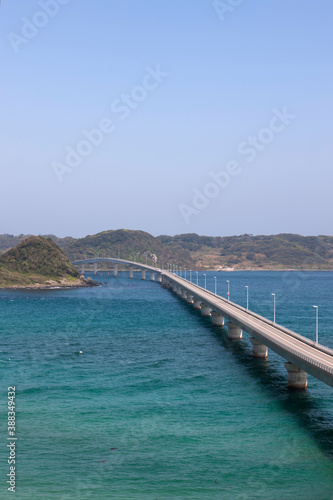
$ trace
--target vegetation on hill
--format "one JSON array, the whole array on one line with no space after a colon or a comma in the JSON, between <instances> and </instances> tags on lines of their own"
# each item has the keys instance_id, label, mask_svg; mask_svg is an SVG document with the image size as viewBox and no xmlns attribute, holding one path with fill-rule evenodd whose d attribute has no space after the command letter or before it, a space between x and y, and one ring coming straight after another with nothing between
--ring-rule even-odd
<instances>
[{"instance_id":1,"label":"vegetation on hill","mask_svg":"<svg viewBox=\"0 0 333 500\"><path fill-rule=\"evenodd\" d=\"M237 269L333 269L333 236L306 237L294 234L284 234L265 236L246 235L226 237L214 237L200 236L196 234L183 234L172 237L166 235L157 238L167 246L176 244L190 251L192 259L196 262L199 267L232 267Z\"/></svg>"},{"instance_id":2,"label":"vegetation on hill","mask_svg":"<svg viewBox=\"0 0 333 500\"><path fill-rule=\"evenodd\" d=\"M165 246L159 239L143 231L128 230L120 229L122 230L105 231L94 235L68 242L62 247L71 260L77 260L94 257L117 257L123 259L144 263L151 265L157 263L162 268L162 263L166 265L169 262L181 262L189 266L194 264L189 251L176 244L176 245Z\"/></svg>"},{"instance_id":3,"label":"vegetation on hill","mask_svg":"<svg viewBox=\"0 0 333 500\"><path fill-rule=\"evenodd\" d=\"M0 256L0 286L28 286L36 284L40 285L45 284L82 284L79 271L74 268L65 254L52 240L34 236L30 236L22 241L14 248L8 250Z\"/></svg>"},{"instance_id":4,"label":"vegetation on hill","mask_svg":"<svg viewBox=\"0 0 333 500\"><path fill-rule=\"evenodd\" d=\"M294 234L263 235L255 236L247 234L239 236L220 237L202 236L192 233L173 236L162 235L157 238L143 231L123 230L107 231L77 239L71 237L59 238L50 234L50 238L60 247L71 261L96 257L117 257L153 265L157 262L158 267L170 263L190 269L217 269L221 268L252 269L333 269L333 236L302 236ZM0 235L0 249L5 250L18 240L22 240L25 236Z\"/></svg>"},{"instance_id":5,"label":"vegetation on hill","mask_svg":"<svg viewBox=\"0 0 333 500\"><path fill-rule=\"evenodd\" d=\"M24 235L22 234L18 236L16 236L8 234L1 234L0 237L0 254L3 254L2 253L10 248L14 247L30 235Z\"/></svg>"}]
</instances>

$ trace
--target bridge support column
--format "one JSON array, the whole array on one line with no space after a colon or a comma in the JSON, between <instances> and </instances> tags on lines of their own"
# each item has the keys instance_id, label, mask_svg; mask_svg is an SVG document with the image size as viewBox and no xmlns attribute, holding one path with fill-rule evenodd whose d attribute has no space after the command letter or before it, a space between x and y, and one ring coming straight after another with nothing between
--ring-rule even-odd
<instances>
[{"instance_id":1,"label":"bridge support column","mask_svg":"<svg viewBox=\"0 0 333 500\"><path fill-rule=\"evenodd\" d=\"M170 289L171 287L170 283L164 278L162 278L162 287L166 289Z\"/></svg>"},{"instance_id":2,"label":"bridge support column","mask_svg":"<svg viewBox=\"0 0 333 500\"><path fill-rule=\"evenodd\" d=\"M85 264L81 264L81 274L84 274L85 270Z\"/></svg>"},{"instance_id":3,"label":"bridge support column","mask_svg":"<svg viewBox=\"0 0 333 500\"><path fill-rule=\"evenodd\" d=\"M304 389L303 390L307 388L307 373L303 370L297 367L291 363L289 362L285 362L284 365L287 370L288 376L288 388L300 389Z\"/></svg>"},{"instance_id":4,"label":"bridge support column","mask_svg":"<svg viewBox=\"0 0 333 500\"><path fill-rule=\"evenodd\" d=\"M182 291L181 287L177 287L176 290L176 294L179 296L181 296Z\"/></svg>"},{"instance_id":5,"label":"bridge support column","mask_svg":"<svg viewBox=\"0 0 333 500\"><path fill-rule=\"evenodd\" d=\"M237 340L242 339L242 332L241 328L230 322L227 323L228 329L228 338L232 340Z\"/></svg>"},{"instance_id":6,"label":"bridge support column","mask_svg":"<svg viewBox=\"0 0 333 500\"><path fill-rule=\"evenodd\" d=\"M186 300L187 298L187 294L185 289L183 287L181 290L181 298Z\"/></svg>"},{"instance_id":7,"label":"bridge support column","mask_svg":"<svg viewBox=\"0 0 333 500\"><path fill-rule=\"evenodd\" d=\"M207 305L203 303L202 302L201 309L201 315L205 317L211 316L211 308Z\"/></svg>"},{"instance_id":8,"label":"bridge support column","mask_svg":"<svg viewBox=\"0 0 333 500\"><path fill-rule=\"evenodd\" d=\"M178 292L178 288L176 284L172 283L172 290L175 294L176 293Z\"/></svg>"},{"instance_id":9,"label":"bridge support column","mask_svg":"<svg viewBox=\"0 0 333 500\"><path fill-rule=\"evenodd\" d=\"M133 267L130 267L129 270L129 278L131 278L132 280L133 276Z\"/></svg>"},{"instance_id":10,"label":"bridge support column","mask_svg":"<svg viewBox=\"0 0 333 500\"><path fill-rule=\"evenodd\" d=\"M94 270L93 271L95 276L97 273L97 263L94 263Z\"/></svg>"},{"instance_id":11,"label":"bridge support column","mask_svg":"<svg viewBox=\"0 0 333 500\"><path fill-rule=\"evenodd\" d=\"M159 273L157 275L157 281L158 283L162 283L162 275L163 274Z\"/></svg>"},{"instance_id":12,"label":"bridge support column","mask_svg":"<svg viewBox=\"0 0 333 500\"><path fill-rule=\"evenodd\" d=\"M150 279L151 281L155 281L155 272L151 272L150 275Z\"/></svg>"},{"instance_id":13,"label":"bridge support column","mask_svg":"<svg viewBox=\"0 0 333 500\"><path fill-rule=\"evenodd\" d=\"M146 278L146 271L145 270L141 270L141 280L145 280Z\"/></svg>"},{"instance_id":14,"label":"bridge support column","mask_svg":"<svg viewBox=\"0 0 333 500\"><path fill-rule=\"evenodd\" d=\"M192 295L188 293L187 296L187 303L189 304L193 304L194 302L193 297Z\"/></svg>"},{"instance_id":15,"label":"bridge support column","mask_svg":"<svg viewBox=\"0 0 333 500\"><path fill-rule=\"evenodd\" d=\"M195 296L193 304L193 308L196 310L200 310L201 308L201 301L196 297Z\"/></svg>"},{"instance_id":16,"label":"bridge support column","mask_svg":"<svg viewBox=\"0 0 333 500\"><path fill-rule=\"evenodd\" d=\"M115 264L113 272L114 277L117 277L118 275L118 266L119 265Z\"/></svg>"},{"instance_id":17,"label":"bridge support column","mask_svg":"<svg viewBox=\"0 0 333 500\"><path fill-rule=\"evenodd\" d=\"M212 314L212 325L215 326L223 327L224 325L224 317L217 312L215 311L213 311Z\"/></svg>"},{"instance_id":18,"label":"bridge support column","mask_svg":"<svg viewBox=\"0 0 333 500\"><path fill-rule=\"evenodd\" d=\"M253 348L252 355L253 357L262 358L267 358L268 352L268 347L261 343L260 341L253 337L251 337L250 340L252 344Z\"/></svg>"}]
</instances>

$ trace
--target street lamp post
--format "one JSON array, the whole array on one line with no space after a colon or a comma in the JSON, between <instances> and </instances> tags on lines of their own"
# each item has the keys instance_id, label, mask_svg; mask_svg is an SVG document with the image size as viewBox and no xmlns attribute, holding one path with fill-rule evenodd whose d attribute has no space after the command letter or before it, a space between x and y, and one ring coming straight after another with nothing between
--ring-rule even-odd
<instances>
[{"instance_id":1,"label":"street lamp post","mask_svg":"<svg viewBox=\"0 0 333 500\"><path fill-rule=\"evenodd\" d=\"M227 280L227 284L228 288L227 294L228 302L230 299L230 284L229 280Z\"/></svg>"},{"instance_id":2,"label":"street lamp post","mask_svg":"<svg viewBox=\"0 0 333 500\"><path fill-rule=\"evenodd\" d=\"M192 282L192 272L190 269L190 282Z\"/></svg>"},{"instance_id":3,"label":"street lamp post","mask_svg":"<svg viewBox=\"0 0 333 500\"><path fill-rule=\"evenodd\" d=\"M196 271L196 283L198 286L198 271Z\"/></svg>"},{"instance_id":4,"label":"street lamp post","mask_svg":"<svg viewBox=\"0 0 333 500\"><path fill-rule=\"evenodd\" d=\"M184 275L186 281L186 268L184 268Z\"/></svg>"},{"instance_id":5,"label":"street lamp post","mask_svg":"<svg viewBox=\"0 0 333 500\"><path fill-rule=\"evenodd\" d=\"M270 294L273 296L273 304L274 310L273 317L273 321L275 324L276 316L276 304L275 300L276 298L276 294L274 293Z\"/></svg>"},{"instance_id":6,"label":"street lamp post","mask_svg":"<svg viewBox=\"0 0 333 500\"><path fill-rule=\"evenodd\" d=\"M319 314L319 310L318 306L315 305L313 306L316 310L316 343L318 343L319 326L319 317L318 319Z\"/></svg>"},{"instance_id":7,"label":"street lamp post","mask_svg":"<svg viewBox=\"0 0 333 500\"><path fill-rule=\"evenodd\" d=\"M206 275L204 272L204 287L206 290Z\"/></svg>"},{"instance_id":8,"label":"street lamp post","mask_svg":"<svg viewBox=\"0 0 333 500\"><path fill-rule=\"evenodd\" d=\"M248 311L249 301L249 288L246 284L245 288L247 289L247 309Z\"/></svg>"},{"instance_id":9,"label":"street lamp post","mask_svg":"<svg viewBox=\"0 0 333 500\"><path fill-rule=\"evenodd\" d=\"M218 278L214 277L215 285L215 296L217 293L217 279Z\"/></svg>"}]
</instances>

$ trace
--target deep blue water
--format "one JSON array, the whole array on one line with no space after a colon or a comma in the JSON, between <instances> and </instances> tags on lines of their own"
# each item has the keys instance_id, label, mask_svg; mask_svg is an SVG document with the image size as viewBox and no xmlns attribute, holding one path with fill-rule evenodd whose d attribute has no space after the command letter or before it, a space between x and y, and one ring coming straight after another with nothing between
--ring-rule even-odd
<instances>
[{"instance_id":1,"label":"deep blue water","mask_svg":"<svg viewBox=\"0 0 333 500\"><path fill-rule=\"evenodd\" d=\"M17 478L15 499L70 499L160 500L173 499L211 500L232 499L333 499L333 404L331 388L309 376L307 392L287 391L283 360L270 350L268 360L253 359L247 334L241 342L228 341L225 329L211 327L211 322L170 292L149 281L141 281L137 273L132 281L124 275L114 278L103 272L103 286L89 289L34 291L0 291L0 362L2 395L1 414L1 471L0 498L9 498L14 495L7 492L7 386L16 385L17 421ZM225 297L230 280L230 300L246 306L246 284L249 288L249 309L273 318L273 298L271 293L276 293L276 321L310 338L315 336L315 305L319 305L319 341L333 348L333 274L328 272L250 272L214 273L207 273L207 288L213 291L217 276L217 292ZM199 285L204 283L203 273L199 273Z\"/></svg>"}]
</instances>

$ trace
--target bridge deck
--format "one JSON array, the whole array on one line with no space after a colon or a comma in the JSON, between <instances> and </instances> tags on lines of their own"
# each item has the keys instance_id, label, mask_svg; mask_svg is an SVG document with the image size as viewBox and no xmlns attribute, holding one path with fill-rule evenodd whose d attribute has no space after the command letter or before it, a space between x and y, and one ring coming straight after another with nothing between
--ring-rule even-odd
<instances>
[{"instance_id":1,"label":"bridge deck","mask_svg":"<svg viewBox=\"0 0 333 500\"><path fill-rule=\"evenodd\" d=\"M92 258L71 262L75 265L103 262L111 262L115 264L120 264L156 273L169 281L179 286L231 322L294 365L329 385L333 387L333 350L312 341L303 336L246 309L196 285L170 272L151 266L122 259L112 258Z\"/></svg>"},{"instance_id":2,"label":"bridge deck","mask_svg":"<svg viewBox=\"0 0 333 500\"><path fill-rule=\"evenodd\" d=\"M312 341L265 318L245 309L240 306L210 292L171 273L163 271L163 274L170 280L176 283L233 323L290 362L329 385L333 387L333 350Z\"/></svg>"},{"instance_id":3,"label":"bridge deck","mask_svg":"<svg viewBox=\"0 0 333 500\"><path fill-rule=\"evenodd\" d=\"M149 271L154 272L161 272L161 270L147 264L139 263L118 258L96 257L98 258L91 258L72 261L72 265L93 264L104 262L123 265L132 267Z\"/></svg>"}]
</instances>

